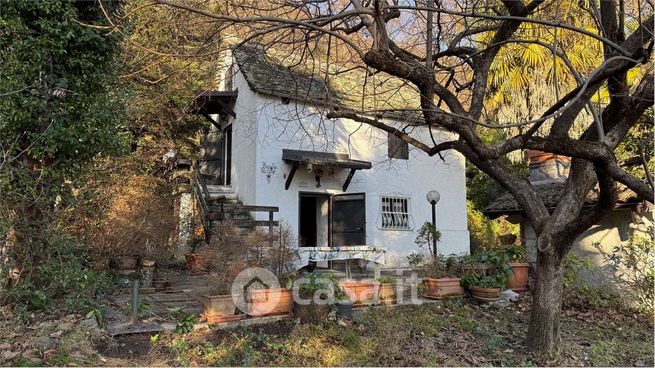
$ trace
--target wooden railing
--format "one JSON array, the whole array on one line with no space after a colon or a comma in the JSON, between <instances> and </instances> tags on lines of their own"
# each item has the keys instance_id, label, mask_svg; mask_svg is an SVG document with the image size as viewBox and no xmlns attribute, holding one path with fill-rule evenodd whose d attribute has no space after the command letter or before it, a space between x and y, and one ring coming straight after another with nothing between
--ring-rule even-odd
<instances>
[{"instance_id":1,"label":"wooden railing","mask_svg":"<svg viewBox=\"0 0 655 368\"><path fill-rule=\"evenodd\" d=\"M204 179L195 160L192 162L193 173L191 182L192 192L197 202L204 230L208 238L211 230L211 221L217 219L212 212L212 205L209 201L211 197ZM252 212L268 212L268 220L244 220L254 227L267 226L269 235L272 235L274 226L278 225L278 222L274 220L274 213L279 211L279 207L235 204L234 206L243 211ZM220 201L220 213L225 214L225 203ZM215 198L220 200L220 196Z\"/></svg>"},{"instance_id":2,"label":"wooden railing","mask_svg":"<svg viewBox=\"0 0 655 368\"><path fill-rule=\"evenodd\" d=\"M210 215L210 207L207 201L210 197L210 195L203 177L195 160L192 162L193 173L191 182L192 192L198 204L198 206L205 234L209 234L210 226L209 213Z\"/></svg>"},{"instance_id":3,"label":"wooden railing","mask_svg":"<svg viewBox=\"0 0 655 368\"><path fill-rule=\"evenodd\" d=\"M279 223L274 220L274 213L279 211L279 207L273 206L263 206L245 205L241 205L240 208L247 211L252 212L268 212L269 216L268 220L253 220L253 226L268 226L269 235L273 235L273 227Z\"/></svg>"}]
</instances>

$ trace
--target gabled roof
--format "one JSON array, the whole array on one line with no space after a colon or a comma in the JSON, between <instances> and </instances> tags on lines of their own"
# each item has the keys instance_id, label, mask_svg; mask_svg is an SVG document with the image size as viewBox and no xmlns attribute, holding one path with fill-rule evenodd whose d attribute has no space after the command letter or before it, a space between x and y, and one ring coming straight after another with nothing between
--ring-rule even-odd
<instances>
[{"instance_id":1,"label":"gabled roof","mask_svg":"<svg viewBox=\"0 0 655 368\"><path fill-rule=\"evenodd\" d=\"M245 44L234 50L236 61L250 88L254 91L263 94L302 100L326 103L334 103L339 100L339 95L321 80L307 72L289 68L274 61L267 56L265 50L260 46Z\"/></svg>"},{"instance_id":2,"label":"gabled roof","mask_svg":"<svg viewBox=\"0 0 655 368\"><path fill-rule=\"evenodd\" d=\"M488 216L494 218L502 215L517 214L524 213L522 208L510 193L507 193L495 200L484 209L483 213ZM565 184L564 182L551 182L547 183L532 185L548 209L554 209L557 205ZM636 194L624 186L619 189L619 197L617 207L639 204L641 202ZM598 192L594 189L589 195L584 204L588 206L595 204L597 200Z\"/></svg>"},{"instance_id":3,"label":"gabled roof","mask_svg":"<svg viewBox=\"0 0 655 368\"><path fill-rule=\"evenodd\" d=\"M293 55L281 56L282 52L270 48L266 51L261 45L245 44L233 50L235 59L250 88L254 91L262 94L289 99L317 106L326 106L372 113L368 115L407 121L421 120L419 95L415 88L404 81L384 73L368 75L366 70L347 68L339 65L316 61L309 65ZM327 69L329 77L325 78Z\"/></svg>"}]
</instances>

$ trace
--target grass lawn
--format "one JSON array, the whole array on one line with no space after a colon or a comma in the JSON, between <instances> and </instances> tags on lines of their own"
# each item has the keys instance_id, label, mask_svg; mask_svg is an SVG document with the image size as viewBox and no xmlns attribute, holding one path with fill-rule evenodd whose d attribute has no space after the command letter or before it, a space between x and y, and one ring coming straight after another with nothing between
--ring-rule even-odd
<instances>
[{"instance_id":1,"label":"grass lawn","mask_svg":"<svg viewBox=\"0 0 655 368\"><path fill-rule=\"evenodd\" d=\"M224 366L252 365L275 366L417 366L427 365L448 366L533 366L538 364L523 346L530 306L520 302L503 310L457 301L438 304L389 308L372 308L362 311L354 323L345 324L329 321L316 325L305 325L290 321L278 322L274 324L229 330L199 330L187 335L164 333L157 335L128 335L110 339L106 338L96 345L99 353L85 364L122 366L161 365L201 365ZM583 365L604 366L653 366L653 323L651 317L628 315L602 310L589 310L565 309L562 319L562 352L557 360L548 363L552 365L579 366Z\"/></svg>"}]
</instances>

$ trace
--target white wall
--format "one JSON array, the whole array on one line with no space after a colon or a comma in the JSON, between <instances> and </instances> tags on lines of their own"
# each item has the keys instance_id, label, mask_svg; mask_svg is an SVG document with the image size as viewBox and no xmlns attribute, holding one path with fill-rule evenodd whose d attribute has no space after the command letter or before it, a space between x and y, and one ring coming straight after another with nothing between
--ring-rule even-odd
<instances>
[{"instance_id":1,"label":"white wall","mask_svg":"<svg viewBox=\"0 0 655 368\"><path fill-rule=\"evenodd\" d=\"M238 197L244 203L253 205L257 204L256 192L256 178L260 171L256 156L256 146L258 130L258 112L255 108L259 101L258 96L250 90L244 77L241 73L236 73L233 82L233 87L238 90L238 95L234 108L237 118L232 120L233 137L232 146L231 183Z\"/></svg>"},{"instance_id":2,"label":"white wall","mask_svg":"<svg viewBox=\"0 0 655 368\"><path fill-rule=\"evenodd\" d=\"M239 89L236 111L239 119L234 131L233 185L244 203L262 205L278 206L280 210L275 217L288 223L297 235L299 192L341 193L348 170L339 168L333 173L326 173L321 180L322 187L317 188L313 174L299 168L288 191L283 188L291 166L282 161L282 149L298 149L316 151L348 153L354 159L373 162L373 169L357 171L348 189L349 193L366 192L366 244L387 248L388 266L406 265L405 255L418 249L414 242L416 231L422 223L431 219L431 209L425 198L426 192L434 188L441 193L441 200L437 206L437 226L443 235L439 248L442 254L469 252L469 238L466 222L465 177L464 159L459 153L449 152L444 153L445 162L410 147L410 160L388 160L387 155L387 134L369 126L348 120L333 121L324 118L313 108L294 103L283 104L280 99L254 94L248 90L243 77L239 74L235 84ZM414 231L379 230L380 197L390 194L411 198L411 212L414 222ZM269 180L261 171L262 165L273 165L277 168ZM265 214L259 214L259 219L265 219Z\"/></svg>"}]
</instances>

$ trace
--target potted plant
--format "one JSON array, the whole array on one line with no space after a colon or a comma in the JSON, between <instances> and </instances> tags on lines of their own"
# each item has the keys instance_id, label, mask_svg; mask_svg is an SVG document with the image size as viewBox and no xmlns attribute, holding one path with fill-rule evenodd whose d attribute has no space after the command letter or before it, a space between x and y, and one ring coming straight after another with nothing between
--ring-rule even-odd
<instances>
[{"instance_id":1,"label":"potted plant","mask_svg":"<svg viewBox=\"0 0 655 368\"><path fill-rule=\"evenodd\" d=\"M334 303L335 294L339 291L338 286L338 282L332 273L310 273L292 281L294 294L298 296L298 300L294 299L293 312L294 317L300 318L301 322L306 322L315 323L327 319L330 312L330 305Z\"/></svg>"},{"instance_id":2,"label":"potted plant","mask_svg":"<svg viewBox=\"0 0 655 368\"><path fill-rule=\"evenodd\" d=\"M464 286L469 289L473 297L482 301L494 301L499 299L500 293L506 285L508 277L512 272L508 262L508 255L504 252L499 252L492 250L488 250L473 254L465 259L466 264L484 264L485 267L472 268L470 273L462 276L461 281Z\"/></svg>"},{"instance_id":3,"label":"potted plant","mask_svg":"<svg viewBox=\"0 0 655 368\"><path fill-rule=\"evenodd\" d=\"M380 303L385 304L396 304L396 283L394 278L386 276L388 277L381 277L376 280L380 283L378 297Z\"/></svg>"},{"instance_id":4,"label":"potted plant","mask_svg":"<svg viewBox=\"0 0 655 368\"><path fill-rule=\"evenodd\" d=\"M477 277L473 277L471 280L471 285L469 289L473 297L479 300L487 302L495 301L499 299L499 296L505 284L506 283L502 282L497 278L493 276L481 276Z\"/></svg>"},{"instance_id":5,"label":"potted plant","mask_svg":"<svg viewBox=\"0 0 655 368\"><path fill-rule=\"evenodd\" d=\"M250 290L250 293L247 314L251 316L268 316L289 314L293 308L293 296L291 288L255 288Z\"/></svg>"},{"instance_id":6,"label":"potted plant","mask_svg":"<svg viewBox=\"0 0 655 368\"><path fill-rule=\"evenodd\" d=\"M214 228L214 235L210 243L206 247L210 256L205 260L210 264L209 286L199 291L200 298L204 305L203 317L210 323L219 323L242 319L246 316L242 314L235 314L236 310L235 300L238 296L232 294L232 284L237 275L247 268L247 250L240 241L239 230L229 221L224 221Z\"/></svg>"},{"instance_id":7,"label":"potted plant","mask_svg":"<svg viewBox=\"0 0 655 368\"><path fill-rule=\"evenodd\" d=\"M528 289L529 263L525 262L524 249L521 245L513 245L506 248L506 253L510 261L508 266L511 268L512 272L508 279L508 288L514 291L524 291Z\"/></svg>"},{"instance_id":8,"label":"potted plant","mask_svg":"<svg viewBox=\"0 0 655 368\"><path fill-rule=\"evenodd\" d=\"M458 276L461 268L461 262L457 256L453 255L446 257L440 256L437 260L431 259L424 262L423 257L419 258L415 254L412 267L417 274L422 278L425 288L425 292L424 296L431 299L441 299L445 297L455 297L463 295L464 291L462 287ZM421 263L417 263L417 259L419 259Z\"/></svg>"},{"instance_id":9,"label":"potted plant","mask_svg":"<svg viewBox=\"0 0 655 368\"><path fill-rule=\"evenodd\" d=\"M251 266L266 268L275 273L282 287L274 288L263 284L249 290L248 305L248 315L254 316L277 315L290 314L293 308L293 296L291 288L293 281L285 277L285 272L291 270L297 253L294 247L295 240L289 227L281 223L275 235L268 235L256 230L244 238L245 248L252 250Z\"/></svg>"},{"instance_id":10,"label":"potted plant","mask_svg":"<svg viewBox=\"0 0 655 368\"><path fill-rule=\"evenodd\" d=\"M374 304L378 296L380 286L380 282L373 280L341 280L339 283L339 288L353 303L356 306L368 304Z\"/></svg>"},{"instance_id":11,"label":"potted plant","mask_svg":"<svg viewBox=\"0 0 655 368\"><path fill-rule=\"evenodd\" d=\"M425 297L435 299L440 299L444 297L460 296L464 293L460 284L459 273L461 268L459 258L454 255L445 258L435 253L436 249L430 248L434 243L439 241L441 236L440 232L430 223L425 222L419 230L415 243L421 248L426 248L430 249L430 259L426 260L421 253L413 253L408 257L410 265L419 276L423 278L423 283L426 289Z\"/></svg>"},{"instance_id":12,"label":"potted plant","mask_svg":"<svg viewBox=\"0 0 655 368\"><path fill-rule=\"evenodd\" d=\"M336 296L337 301L336 304L336 313L337 317L348 319L352 319L353 302L343 292L339 291Z\"/></svg>"},{"instance_id":13,"label":"potted plant","mask_svg":"<svg viewBox=\"0 0 655 368\"><path fill-rule=\"evenodd\" d=\"M185 256L189 273L193 275L202 274L207 273L212 256L210 247L205 242L203 238L193 236L188 239L186 244L188 251Z\"/></svg>"}]
</instances>

